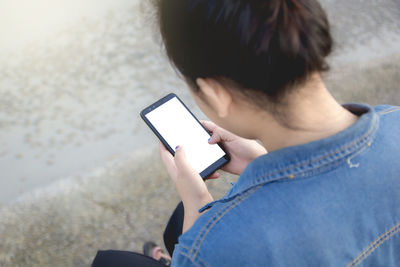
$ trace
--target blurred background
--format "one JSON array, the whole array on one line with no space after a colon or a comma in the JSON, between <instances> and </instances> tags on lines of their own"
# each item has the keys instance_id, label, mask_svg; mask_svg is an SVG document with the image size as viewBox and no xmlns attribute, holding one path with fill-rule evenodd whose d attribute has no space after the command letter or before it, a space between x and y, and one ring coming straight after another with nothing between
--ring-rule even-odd
<instances>
[{"instance_id":1,"label":"blurred background","mask_svg":"<svg viewBox=\"0 0 400 267\"><path fill-rule=\"evenodd\" d=\"M178 199L158 156L156 139L139 118L139 113L142 108L170 92L176 92L200 118L205 118L195 105L183 83L176 75L164 55L153 11L147 0L0 0L0 266L89 266L98 249L114 249L140 251L144 241L152 239L161 244L163 228ZM335 40L335 51L330 58L331 70L324 77L332 93L342 102L361 102L371 104L400 104L400 2L396 0L373 1L321 0L330 19ZM207 182L216 198L221 195L237 177L224 175L220 180Z\"/></svg>"}]
</instances>

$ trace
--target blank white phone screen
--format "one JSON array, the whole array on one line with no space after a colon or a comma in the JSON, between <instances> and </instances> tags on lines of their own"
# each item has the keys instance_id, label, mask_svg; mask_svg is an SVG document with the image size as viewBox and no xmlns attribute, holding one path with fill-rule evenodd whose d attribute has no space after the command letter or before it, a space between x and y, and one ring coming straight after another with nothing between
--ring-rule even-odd
<instances>
[{"instance_id":1,"label":"blank white phone screen","mask_svg":"<svg viewBox=\"0 0 400 267\"><path fill-rule=\"evenodd\" d=\"M170 146L171 148L175 150L176 146L183 146L189 164L199 173L203 171L212 164L225 155L225 152L217 145L211 145L208 143L209 135L206 131L188 111L176 97L173 98L147 114L146 117L157 130Z\"/></svg>"}]
</instances>

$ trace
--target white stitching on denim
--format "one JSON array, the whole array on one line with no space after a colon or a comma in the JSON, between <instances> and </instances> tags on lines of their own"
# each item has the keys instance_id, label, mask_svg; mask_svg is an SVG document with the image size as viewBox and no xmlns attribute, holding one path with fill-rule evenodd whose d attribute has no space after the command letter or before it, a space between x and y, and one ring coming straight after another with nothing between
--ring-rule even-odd
<instances>
[{"instance_id":1,"label":"white stitching on denim","mask_svg":"<svg viewBox=\"0 0 400 267\"><path fill-rule=\"evenodd\" d=\"M194 253L192 252L196 249L193 248L197 245L196 244L202 235L203 231L209 226L207 225L211 225L211 223L214 219L215 221L217 217L227 209L230 207L229 205L225 207L223 207L217 212L212 216L210 218L204 226L199 232L198 238L194 241L191 250L190 248L190 253ZM237 202L233 202L235 203L231 203L231 205L232 205ZM238 197L237 195L236 197Z\"/></svg>"},{"instance_id":2,"label":"white stitching on denim","mask_svg":"<svg viewBox=\"0 0 400 267\"><path fill-rule=\"evenodd\" d=\"M179 246L187 250L187 251L191 251L189 250L191 249L183 245L178 243Z\"/></svg>"},{"instance_id":3,"label":"white stitching on denim","mask_svg":"<svg viewBox=\"0 0 400 267\"><path fill-rule=\"evenodd\" d=\"M220 210L224 210L228 207L224 207L222 208L212 216L209 219L202 229L198 232L200 233L197 237L193 243L192 248L190 250L190 254L192 254L194 250L195 245L197 242L197 241L201 236L201 234L204 230L206 228L211 224L211 221L215 219L215 217L219 216L218 214L222 211Z\"/></svg>"},{"instance_id":4,"label":"white stitching on denim","mask_svg":"<svg viewBox=\"0 0 400 267\"><path fill-rule=\"evenodd\" d=\"M256 186L264 179L280 172L284 173L292 170L298 168L311 164L315 162L321 161L331 156L335 156L339 154L348 149L353 149L347 153L343 158L349 154L353 153L357 149L363 145L371 143L368 139L373 139L373 132L377 129L376 125L378 122L378 118L374 117L372 124L368 131L364 135L357 139L351 142L328 154L322 156L314 160L310 161L304 161L297 164L289 166L283 169L275 170L265 174L263 174L256 178L255 183L251 186ZM283 178L287 178L287 174L283 174L273 179L269 180L264 183L267 183L277 181ZM292 173L295 176L300 173L304 173L304 170ZM229 197L225 200L229 200L237 196L237 194ZM319 168L329 163L324 164L320 164Z\"/></svg>"},{"instance_id":5,"label":"white stitching on denim","mask_svg":"<svg viewBox=\"0 0 400 267\"><path fill-rule=\"evenodd\" d=\"M383 115L391 113L396 111L400 111L400 106L396 106L392 107L388 109L380 110L382 111L376 112L380 115Z\"/></svg>"},{"instance_id":6,"label":"white stitching on denim","mask_svg":"<svg viewBox=\"0 0 400 267\"><path fill-rule=\"evenodd\" d=\"M399 233L400 231L400 223L399 223L393 227L380 236L365 249L350 263L346 267L356 266L360 264L363 261L373 252L386 241L397 233Z\"/></svg>"},{"instance_id":7,"label":"white stitching on denim","mask_svg":"<svg viewBox=\"0 0 400 267\"><path fill-rule=\"evenodd\" d=\"M250 194L250 192L247 192L246 194L238 196L238 200L232 203L219 214L212 223L206 230L203 234L201 239L199 241L195 252L193 256L195 258L197 256L201 246L206 237L213 227L219 220L223 218L226 213L227 213L239 204L243 202Z\"/></svg>"},{"instance_id":8,"label":"white stitching on denim","mask_svg":"<svg viewBox=\"0 0 400 267\"><path fill-rule=\"evenodd\" d=\"M208 233L217 222L228 212L250 196L254 192L265 184L264 183L248 189L241 194L236 194L231 198L235 200L227 206L223 208L211 217L202 229L194 242L192 247L189 252L192 256L192 261L195 261L199 251L201 245ZM296 165L289 166L284 169L275 170L266 174L261 175L257 178L256 183L259 183L263 179L274 174L281 172L285 172L308 165L308 164L316 162L321 161L331 156L335 156L343 152L348 149L352 150L345 155L352 154L354 150L362 146L366 143L367 145L369 139L374 138L371 135L377 127L375 126L378 122L378 118L374 116L371 126L365 134L357 139L347 144L328 154L322 156L312 161L301 162ZM267 181L266 183L278 180L287 177L287 175L282 175L272 180Z\"/></svg>"},{"instance_id":9,"label":"white stitching on denim","mask_svg":"<svg viewBox=\"0 0 400 267\"><path fill-rule=\"evenodd\" d=\"M224 207L212 216L207 223L203 228L200 233L201 233L195 241L190 253L195 253L194 257L196 257L196 256L201 245L206 235L211 229L210 227L214 225L219 219L223 217L223 216L226 212L231 210L232 208L236 206L236 203L241 203L242 199L240 198L241 194L236 197L240 200L235 200L229 205L225 207Z\"/></svg>"},{"instance_id":10,"label":"white stitching on denim","mask_svg":"<svg viewBox=\"0 0 400 267\"><path fill-rule=\"evenodd\" d=\"M366 134L359 138L349 143L330 153L320 157L316 159L315 160L298 163L297 165L288 166L287 168L283 169L276 170L266 174L259 176L261 177L256 180L261 180L261 179L276 173L280 172L287 171L307 165L314 162L320 161L330 156L341 153L342 152L347 149L352 148L354 145L354 149L358 148L358 147L363 145L364 143L363 144L364 139L367 140L371 133L375 128L374 126L377 120L375 119L373 122L373 124ZM357 146L358 142L362 143ZM353 152L352 150L351 152L347 154L349 154Z\"/></svg>"},{"instance_id":11,"label":"white stitching on denim","mask_svg":"<svg viewBox=\"0 0 400 267\"><path fill-rule=\"evenodd\" d=\"M365 134L359 138L351 142L328 154L322 156L312 161L301 162L296 165L289 166L284 169L275 170L265 174L263 174L256 178L255 183L248 188L243 191L250 190L253 186L263 185L267 183L275 182L288 177L288 175L284 173L289 171L293 169L300 168L306 165L311 164L315 162L321 161L331 156L335 156L341 153L347 149L351 149L343 158L349 154L353 153L357 149L362 146L366 144L368 147L373 142L369 140L374 138L374 133L377 128L376 124L379 123L378 117L374 117L373 121L371 126ZM237 197L241 193L237 193L233 195L219 200L213 202L227 202ZM262 180L280 172L284 172L276 178L261 182ZM291 173L295 176L300 176L297 174L302 174L306 171L303 170ZM318 168L324 167L332 162L328 162L319 165Z\"/></svg>"},{"instance_id":12,"label":"white stitching on denim","mask_svg":"<svg viewBox=\"0 0 400 267\"><path fill-rule=\"evenodd\" d=\"M211 217L210 219L200 232L197 239L194 241L193 246L190 252L193 256L193 260L195 260L197 256L203 241L214 225L227 213L245 200L253 193L263 186L261 185L258 186L253 188L242 194L237 196L237 201L236 199L229 205L223 208ZM198 243L197 245L195 244Z\"/></svg>"},{"instance_id":13,"label":"white stitching on denim","mask_svg":"<svg viewBox=\"0 0 400 267\"><path fill-rule=\"evenodd\" d=\"M366 146L361 149L348 158L347 157L347 162L350 168L358 168L360 164L358 163L353 163L352 160L361 153L365 150L366 150L366 148L370 146L371 143L369 143L368 146Z\"/></svg>"},{"instance_id":14,"label":"white stitching on denim","mask_svg":"<svg viewBox=\"0 0 400 267\"><path fill-rule=\"evenodd\" d=\"M198 262L197 262L193 260L189 254L183 252L179 252L179 254L185 257L190 261L196 266L199 267L203 267L208 265L201 266Z\"/></svg>"},{"instance_id":15,"label":"white stitching on denim","mask_svg":"<svg viewBox=\"0 0 400 267\"><path fill-rule=\"evenodd\" d=\"M347 162L350 168L358 168L360 164L358 163L355 164L351 162L352 157L349 157L347 160Z\"/></svg>"},{"instance_id":16,"label":"white stitching on denim","mask_svg":"<svg viewBox=\"0 0 400 267\"><path fill-rule=\"evenodd\" d=\"M208 265L204 260L199 257L197 257L197 261L198 259L203 265L203 266L207 267Z\"/></svg>"}]
</instances>

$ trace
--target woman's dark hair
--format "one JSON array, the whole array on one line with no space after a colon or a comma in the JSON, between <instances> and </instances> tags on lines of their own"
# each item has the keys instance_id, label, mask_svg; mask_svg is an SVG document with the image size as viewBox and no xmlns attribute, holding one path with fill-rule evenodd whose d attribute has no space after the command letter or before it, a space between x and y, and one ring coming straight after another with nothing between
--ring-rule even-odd
<instances>
[{"instance_id":1,"label":"woman's dark hair","mask_svg":"<svg viewBox=\"0 0 400 267\"><path fill-rule=\"evenodd\" d=\"M250 91L261 92L270 99L277 100L288 90L294 86L302 83L314 72L327 70L328 66L325 59L332 49L332 40L328 21L325 12L316 0L157 0L156 3L161 33L168 57L193 88L197 88L196 78L213 78L232 81L243 91Z\"/></svg>"}]
</instances>

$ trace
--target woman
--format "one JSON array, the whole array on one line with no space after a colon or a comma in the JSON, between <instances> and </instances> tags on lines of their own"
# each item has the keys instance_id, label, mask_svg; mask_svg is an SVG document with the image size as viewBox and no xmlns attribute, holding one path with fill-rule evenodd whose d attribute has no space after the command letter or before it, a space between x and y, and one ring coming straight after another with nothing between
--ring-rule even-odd
<instances>
[{"instance_id":1,"label":"woman","mask_svg":"<svg viewBox=\"0 0 400 267\"><path fill-rule=\"evenodd\" d=\"M342 106L330 95L321 78L321 73L328 69L326 58L331 51L332 43L328 20L317 0L156 0L161 32L168 57L186 81L197 104L213 122L203 122L212 133L211 144L222 142L232 159L224 170L241 176L222 199L214 201L201 177L186 163L184 147L178 147L174 158L164 147L160 146L162 159L182 200L184 209L183 232L172 256L172 266L356 266L394 266L400 262L400 168L396 161L400 156L400 107L388 106L373 107L357 104ZM219 177L216 172L211 178Z\"/></svg>"}]
</instances>

